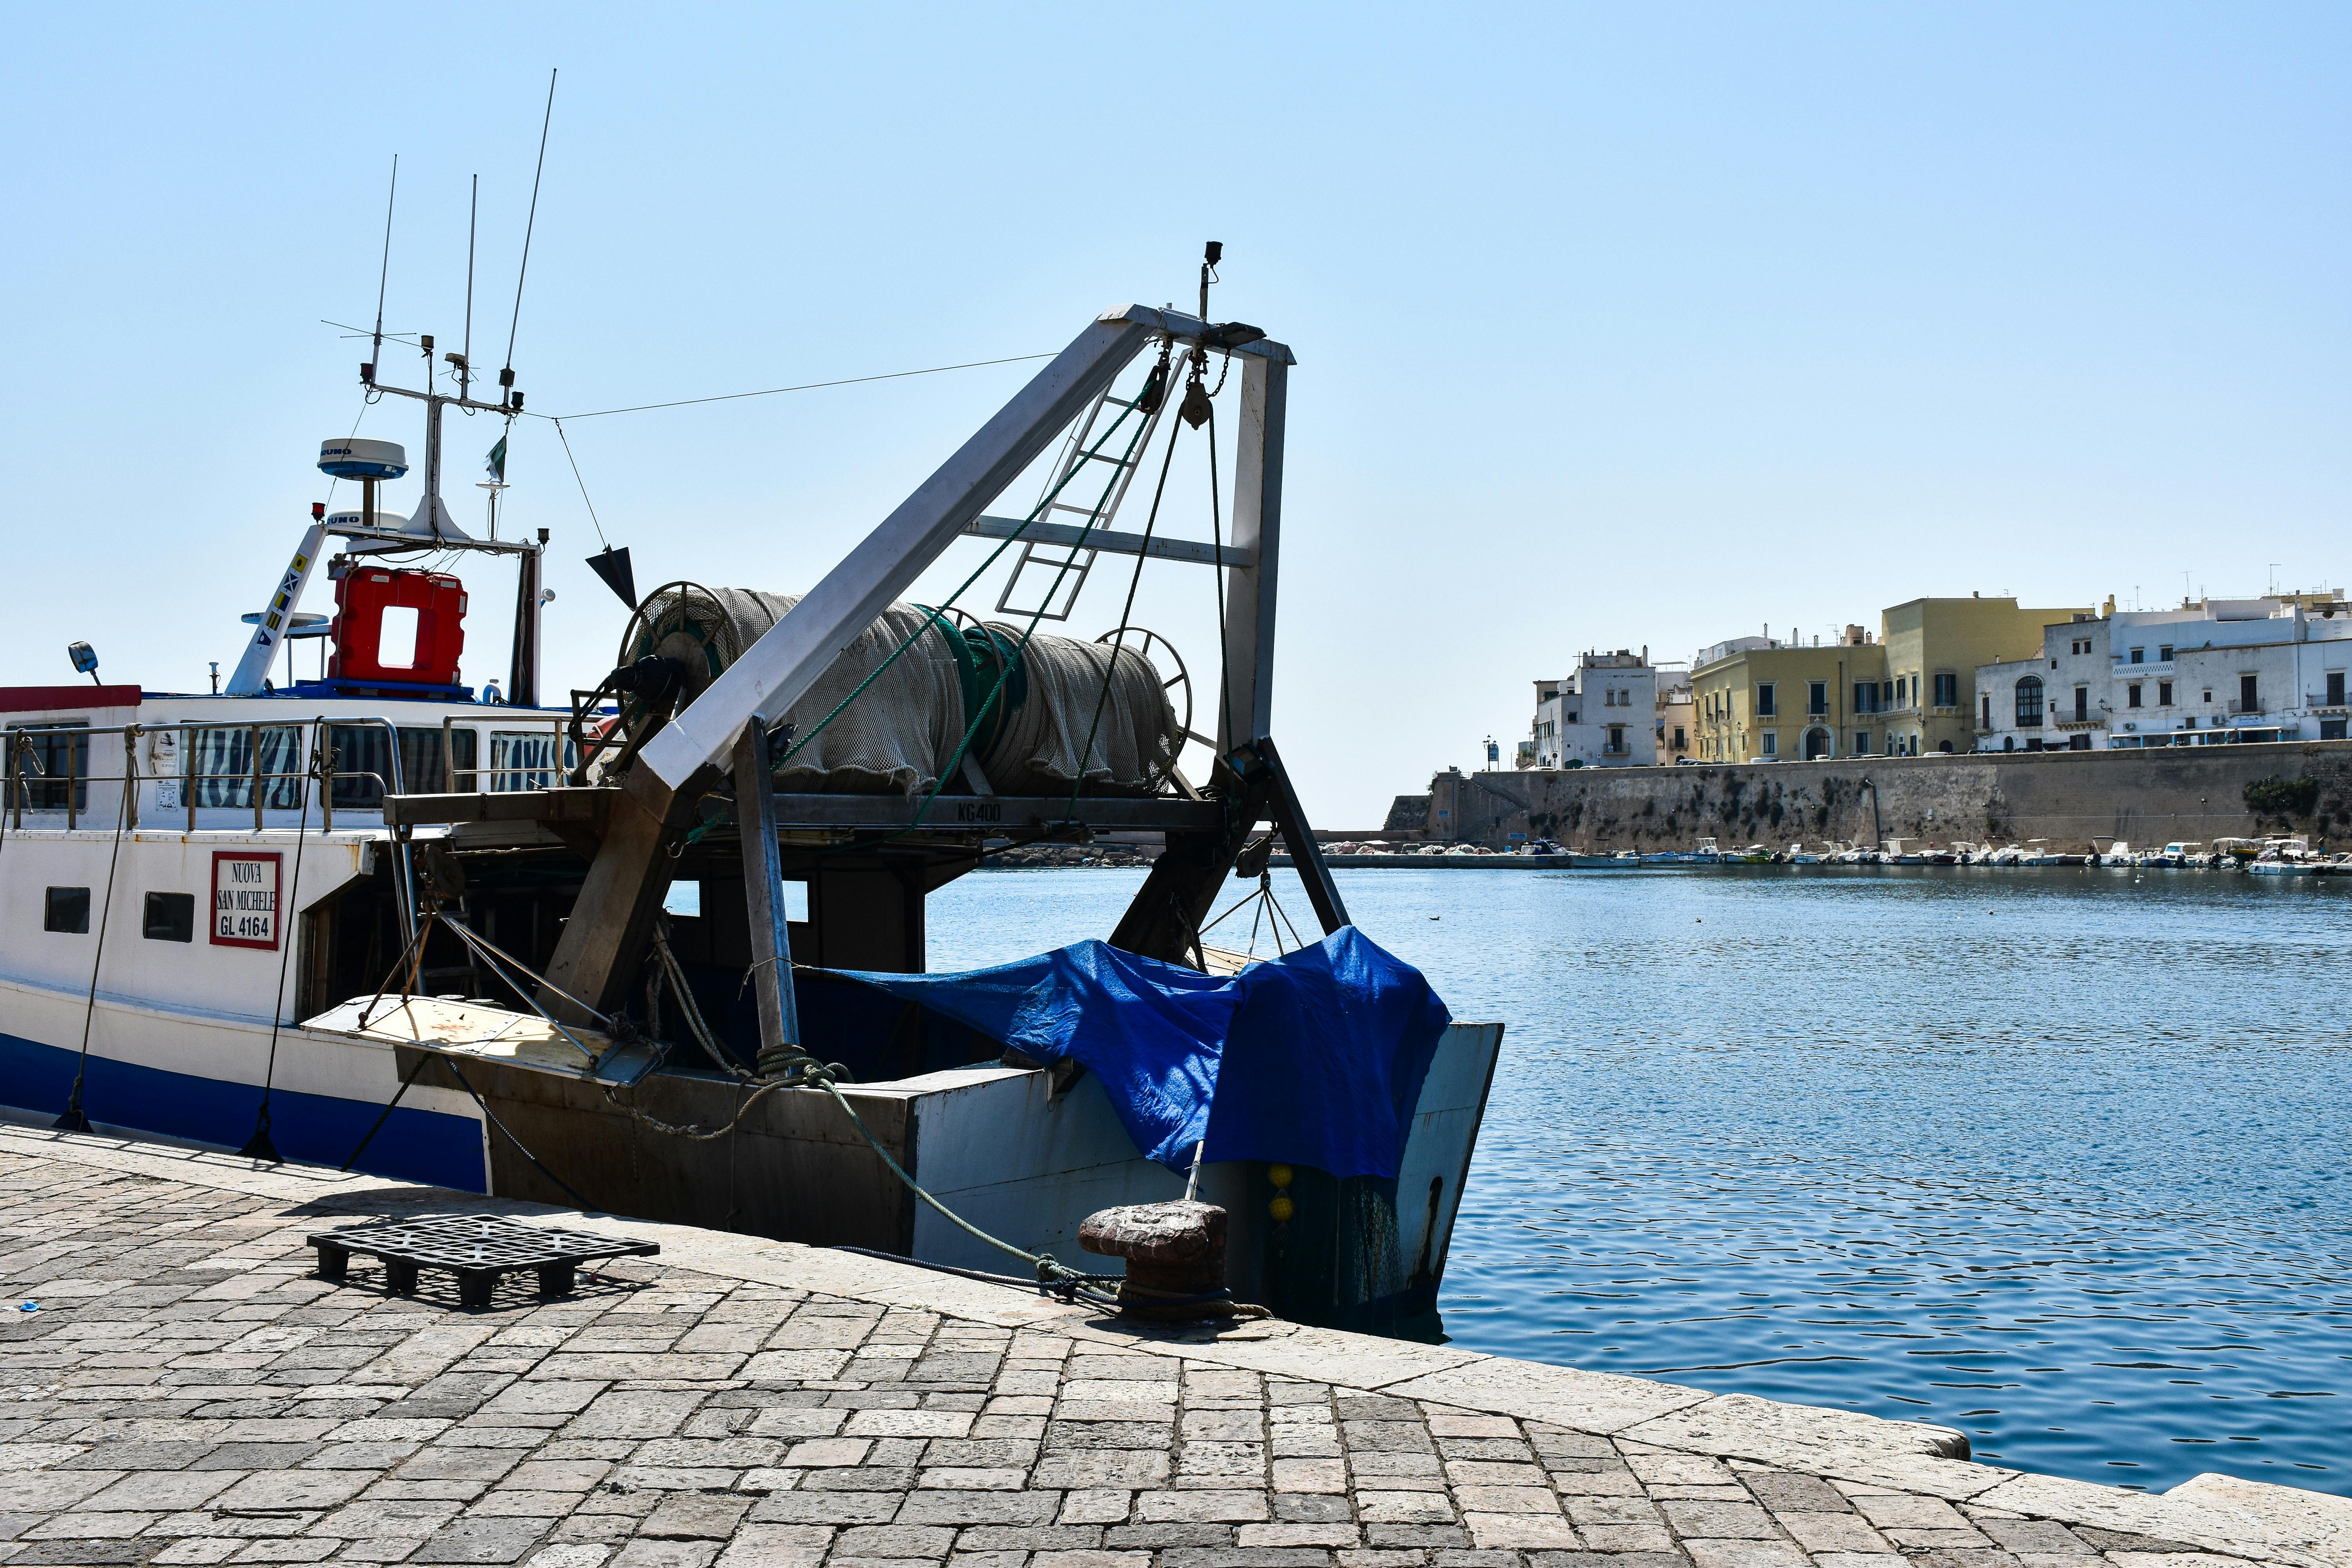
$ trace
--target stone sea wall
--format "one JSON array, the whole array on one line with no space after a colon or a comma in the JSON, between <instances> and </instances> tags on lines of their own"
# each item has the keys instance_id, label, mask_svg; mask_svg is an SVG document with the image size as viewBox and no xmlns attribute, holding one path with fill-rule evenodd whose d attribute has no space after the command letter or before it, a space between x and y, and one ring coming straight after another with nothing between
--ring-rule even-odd
<instances>
[{"instance_id":1,"label":"stone sea wall","mask_svg":"<svg viewBox=\"0 0 2352 1568\"><path fill-rule=\"evenodd\" d=\"M2143 751L1937 755L1799 763L1440 774L1432 783L1424 837L1511 848L1518 833L1592 853L1693 848L1703 837L1731 845L1841 840L1866 843L1892 837L1930 845L2042 838L2062 853L2094 849L2119 837L2136 846L2291 831L2352 847L2352 741ZM2245 802L2245 786L2270 778L2313 782L2307 810L2258 818Z\"/></svg>"}]
</instances>

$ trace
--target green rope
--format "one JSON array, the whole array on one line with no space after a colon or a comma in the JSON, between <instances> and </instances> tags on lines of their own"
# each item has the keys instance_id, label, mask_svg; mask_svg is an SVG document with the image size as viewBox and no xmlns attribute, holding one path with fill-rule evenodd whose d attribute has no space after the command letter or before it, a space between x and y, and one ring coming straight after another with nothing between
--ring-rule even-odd
<instances>
[{"instance_id":1,"label":"green rope","mask_svg":"<svg viewBox=\"0 0 2352 1568\"><path fill-rule=\"evenodd\" d=\"M987 1234L955 1213L919 1185L873 1134L835 1083L835 1069L802 1052L770 1059L763 1053L761 1071L777 1075L768 1087L819 1087L830 1095L887 1167L918 1198L973 1238L1033 1266L1040 1281L1059 1280L1086 1281L1092 1278L1060 1263L1047 1253L1030 1251Z\"/></svg>"}]
</instances>

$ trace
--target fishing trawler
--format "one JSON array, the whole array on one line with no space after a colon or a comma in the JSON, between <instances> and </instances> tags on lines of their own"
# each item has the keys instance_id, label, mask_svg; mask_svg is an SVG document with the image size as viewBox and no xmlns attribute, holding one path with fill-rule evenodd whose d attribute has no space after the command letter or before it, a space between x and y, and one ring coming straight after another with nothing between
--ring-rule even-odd
<instances>
[{"instance_id":1,"label":"fishing trawler","mask_svg":"<svg viewBox=\"0 0 2352 1568\"><path fill-rule=\"evenodd\" d=\"M410 465L393 442L328 440L319 468L362 489L356 510L316 507L224 690L187 694L100 681L89 649L72 650L91 684L0 689L6 754L0 873L0 1100L13 1115L149 1134L459 1188L1003 1271L1006 1250L1070 1268L1089 1212L1193 1192L1230 1212L1229 1288L1292 1319L1380 1328L1431 1310L1498 1050L1502 1026L1453 1022L1419 976L1356 933L1269 734L1288 350L1255 328L1208 320L1205 268L1200 315L1129 305L1106 310L803 595L676 583L639 596L623 550L590 561L632 610L613 668L559 705L541 700L540 565L548 542L468 535L441 500L444 411L520 416L509 372L495 402L476 397L460 355L415 390L362 366L364 395L410 399L425 415L422 497L404 517L377 504ZM1107 836L1157 851L1145 883L1108 939L971 977L926 974L925 898L1006 846ZM1099 640L1050 636L1102 557L1199 572L1222 594L1214 691L1196 731L1190 672L1165 639L1124 623ZM1110 526L1151 446L1213 421L1227 374L1237 384L1230 509L1196 540L1151 515L1139 533ZM1218 952L1202 934L1236 875L1260 885L1278 829L1324 938L1265 963ZM468 586L447 565L487 558L515 565L515 626L502 701L463 683ZM1008 563L997 619L899 600L924 568L965 539ZM1045 492L1023 516L984 510L1033 469ZM320 673L296 678L293 648L316 639ZM300 609L323 571L332 617ZM1189 743L1211 759L1197 781L1179 766Z\"/></svg>"}]
</instances>

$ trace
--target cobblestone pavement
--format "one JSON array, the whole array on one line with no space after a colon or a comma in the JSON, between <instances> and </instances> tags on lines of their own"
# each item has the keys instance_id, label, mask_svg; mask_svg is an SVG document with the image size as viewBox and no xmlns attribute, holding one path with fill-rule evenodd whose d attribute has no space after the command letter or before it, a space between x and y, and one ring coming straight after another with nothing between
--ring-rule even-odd
<instances>
[{"instance_id":1,"label":"cobblestone pavement","mask_svg":"<svg viewBox=\"0 0 2352 1568\"><path fill-rule=\"evenodd\" d=\"M543 1568L810 1568L942 1562L982 1568L2221 1568L2242 1559L2170 1541L1912 1490L1674 1449L1514 1416L1201 1360L1187 1342L1142 1339L1077 1313L1024 1325L737 1278L647 1258L600 1266L571 1298L541 1303L520 1275L483 1311L459 1310L444 1275L397 1299L363 1258L341 1286L314 1278L306 1234L373 1213L416 1213L416 1188L385 1207L386 1183L311 1205L87 1163L79 1148L17 1134L0 1143L0 1271L10 1311L0 1326L0 1563L515 1563ZM427 1194L437 1212L499 1205Z\"/></svg>"}]
</instances>

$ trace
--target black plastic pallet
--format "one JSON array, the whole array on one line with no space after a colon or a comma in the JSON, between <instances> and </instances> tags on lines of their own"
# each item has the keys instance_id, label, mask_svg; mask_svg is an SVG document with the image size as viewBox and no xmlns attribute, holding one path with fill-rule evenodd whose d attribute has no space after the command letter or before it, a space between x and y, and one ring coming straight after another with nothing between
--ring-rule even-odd
<instances>
[{"instance_id":1,"label":"black plastic pallet","mask_svg":"<svg viewBox=\"0 0 2352 1568\"><path fill-rule=\"evenodd\" d=\"M317 1253L319 1277L339 1281L346 1278L350 1258L355 1253L375 1257L384 1265L389 1289L401 1295L415 1291L420 1268L444 1268L455 1273L463 1306L487 1307L500 1275L525 1269L536 1270L541 1297L560 1296L572 1290L578 1264L612 1258L657 1255L658 1244L570 1231L536 1229L500 1216L468 1215L365 1226L313 1234L307 1238Z\"/></svg>"}]
</instances>

